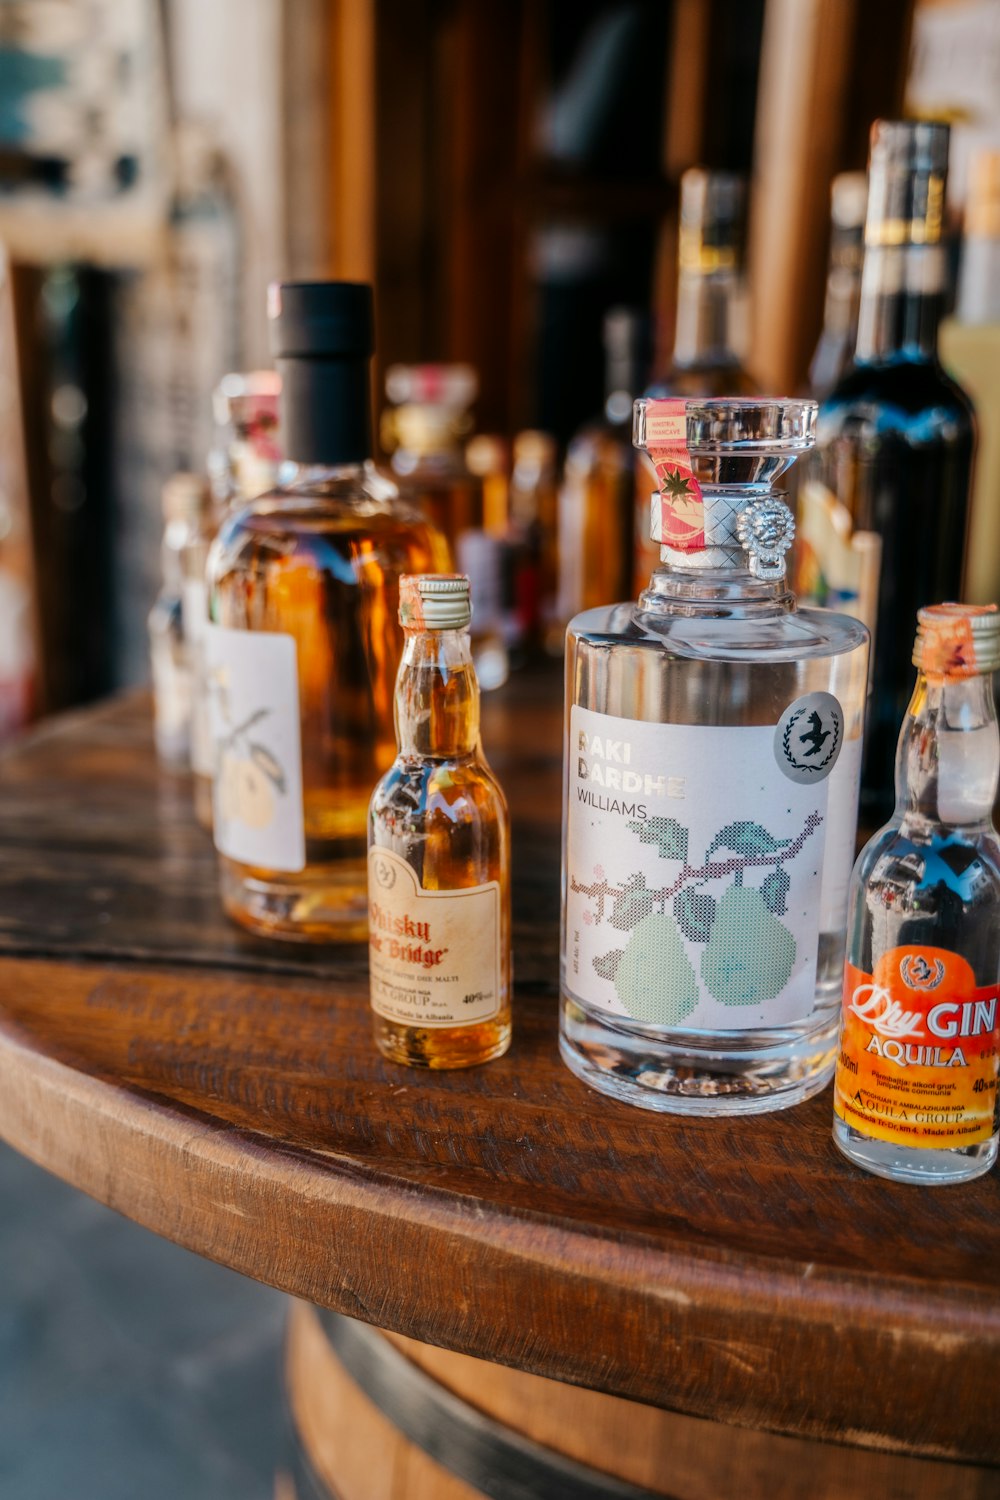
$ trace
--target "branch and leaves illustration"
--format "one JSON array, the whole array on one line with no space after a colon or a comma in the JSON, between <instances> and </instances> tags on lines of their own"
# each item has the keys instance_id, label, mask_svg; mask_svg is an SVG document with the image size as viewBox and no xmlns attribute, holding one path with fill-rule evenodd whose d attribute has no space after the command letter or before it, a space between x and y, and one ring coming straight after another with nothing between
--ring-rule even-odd
<instances>
[{"instance_id":1,"label":"branch and leaves illustration","mask_svg":"<svg viewBox=\"0 0 1000 1500\"><path fill-rule=\"evenodd\" d=\"M264 828L272 822L275 813L274 793L285 795L287 784L285 772L279 760L254 732L272 715L269 708L259 708L233 725L225 668L211 674L210 685L216 696L221 718L226 727L223 734L216 737L215 748L220 804L223 817L241 821L251 828Z\"/></svg>"},{"instance_id":2,"label":"branch and leaves illustration","mask_svg":"<svg viewBox=\"0 0 1000 1500\"><path fill-rule=\"evenodd\" d=\"M591 902L582 915L587 925L607 925L628 936L624 946L615 946L592 961L597 974L613 983L625 1011L636 1019L677 1025L694 1012L700 993L687 943L701 948L699 966L704 987L716 1000L731 1006L754 1005L777 996L789 981L797 953L792 931L779 919L786 915L791 878L786 866L798 855L821 824L821 815L812 811L795 837L780 840L758 822L741 820L727 824L713 836L700 863L689 860L689 830L675 819L661 817L627 823L642 844L655 846L659 857L673 867L663 886L651 887L642 871L633 872L620 886L609 883L602 866L595 866L591 883L572 878L571 889Z\"/></svg>"}]
</instances>

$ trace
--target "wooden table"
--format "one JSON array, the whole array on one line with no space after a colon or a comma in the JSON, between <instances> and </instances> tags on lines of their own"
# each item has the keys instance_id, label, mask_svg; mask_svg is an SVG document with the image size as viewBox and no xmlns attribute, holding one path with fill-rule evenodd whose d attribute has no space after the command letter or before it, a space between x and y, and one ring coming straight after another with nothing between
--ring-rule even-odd
<instances>
[{"instance_id":1,"label":"wooden table","mask_svg":"<svg viewBox=\"0 0 1000 1500\"><path fill-rule=\"evenodd\" d=\"M515 850L515 1044L506 1059L473 1071L428 1075L385 1063L370 1044L365 952L352 948L300 949L257 941L225 922L216 899L214 850L192 816L188 782L157 770L145 701L129 699L47 724L0 760L0 1135L36 1162L162 1235L325 1309L452 1351L636 1402L675 1413L672 1443L692 1438L691 1474L664 1474L659 1492L701 1495L697 1435L717 1434L802 1455L804 1439L854 1447L817 1451L873 1476L898 1453L917 1495L1000 1494L997 1380L1000 1369L1000 1188L996 1176L938 1191L884 1184L846 1165L830 1143L830 1093L786 1113L729 1121L657 1117L596 1095L571 1076L556 1056L561 686L557 675L538 675L488 699L483 726L488 752L511 796Z\"/></svg>"}]
</instances>

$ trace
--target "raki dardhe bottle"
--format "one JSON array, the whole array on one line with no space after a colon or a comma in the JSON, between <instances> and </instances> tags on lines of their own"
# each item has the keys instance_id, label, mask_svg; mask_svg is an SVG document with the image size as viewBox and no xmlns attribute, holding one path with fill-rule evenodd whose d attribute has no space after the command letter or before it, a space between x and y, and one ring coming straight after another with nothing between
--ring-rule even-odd
<instances>
[{"instance_id":1,"label":"raki dardhe bottle","mask_svg":"<svg viewBox=\"0 0 1000 1500\"><path fill-rule=\"evenodd\" d=\"M995 607L946 604L920 609L913 655L918 677L897 745L895 814L862 851L852 879L840 1050L836 1067L834 1141L851 1161L878 1175L900 1181L940 1184L967 1181L987 1171L997 1159L998 985L1000 978L1000 843L991 818L1000 769L1000 745L991 676L1000 665L1000 615Z\"/></svg>"},{"instance_id":2,"label":"raki dardhe bottle","mask_svg":"<svg viewBox=\"0 0 1000 1500\"><path fill-rule=\"evenodd\" d=\"M713 1115L774 1109L793 1104L821 1088L833 1071L844 953L848 881L853 859L868 650L867 630L852 618L820 610L799 612L783 578L793 518L770 486L814 440L815 402L759 398L711 400L680 399L637 401L634 441L654 463L661 487L652 501L652 526L663 560L638 602L584 612L568 626L563 885L561 1052L570 1069L599 1090L650 1109Z\"/></svg>"},{"instance_id":3,"label":"raki dardhe bottle","mask_svg":"<svg viewBox=\"0 0 1000 1500\"><path fill-rule=\"evenodd\" d=\"M294 283L272 287L269 308L272 344L282 381L281 418L286 457L297 466L289 481L226 517L208 559L209 613L205 652L215 765L214 826L224 905L234 920L264 935L309 941L362 940L367 936L366 829L370 788L394 757L393 690L402 642L396 618L400 575L447 566L447 545L419 511L401 500L395 485L372 465L368 363L374 347L371 287L346 283Z\"/></svg>"},{"instance_id":4,"label":"raki dardhe bottle","mask_svg":"<svg viewBox=\"0 0 1000 1500\"><path fill-rule=\"evenodd\" d=\"M406 640L396 688L397 757L372 794L369 827L370 988L377 1046L392 1061L434 1068L463 1067L487 1061L506 1052L511 1037L510 822L502 790L484 758L479 736L479 691L468 630L471 617L469 579L460 575L404 577L400 586L400 620Z\"/></svg>"}]
</instances>

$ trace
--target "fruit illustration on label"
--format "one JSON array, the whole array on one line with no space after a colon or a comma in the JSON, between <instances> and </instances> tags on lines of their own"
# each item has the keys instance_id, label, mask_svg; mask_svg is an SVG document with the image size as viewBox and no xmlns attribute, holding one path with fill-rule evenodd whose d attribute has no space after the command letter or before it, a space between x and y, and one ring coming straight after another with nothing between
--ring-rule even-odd
<instances>
[{"instance_id":1,"label":"fruit illustration on label","mask_svg":"<svg viewBox=\"0 0 1000 1500\"><path fill-rule=\"evenodd\" d=\"M582 916L587 925L604 923L629 934L627 943L593 959L594 971L612 983L623 1010L635 1020L664 1025L680 1025L695 1011L701 995L688 945L703 946L699 965L702 985L709 996L727 1006L751 1006L776 998L790 981L797 954L796 938L780 918L786 914L791 878L787 869L823 821L818 812L810 812L796 837L778 839L759 823L744 819L727 824L711 839L701 865L689 862L689 831L677 819L659 817L626 824L642 844L655 846L659 858L681 867L660 889L651 888L642 872L633 872L619 888L608 883L602 866L596 866L592 883L571 877L572 890L593 902ZM760 885L749 883L758 872L765 875Z\"/></svg>"},{"instance_id":2,"label":"fruit illustration on label","mask_svg":"<svg viewBox=\"0 0 1000 1500\"><path fill-rule=\"evenodd\" d=\"M229 729L216 745L217 783L217 803L220 816L226 822L240 822L250 829L261 830L272 825L277 809L276 796L286 792L286 778L279 760L256 736L260 734L271 710L265 708L256 710L241 723ZM214 674L212 686L217 693L223 718L229 721L226 675L224 670Z\"/></svg>"}]
</instances>

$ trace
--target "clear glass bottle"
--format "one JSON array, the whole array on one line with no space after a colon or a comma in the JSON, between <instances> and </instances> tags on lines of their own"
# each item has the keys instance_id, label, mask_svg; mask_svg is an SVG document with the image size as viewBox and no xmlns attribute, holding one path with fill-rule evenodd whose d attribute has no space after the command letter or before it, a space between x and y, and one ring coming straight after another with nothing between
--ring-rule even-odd
<instances>
[{"instance_id":1,"label":"clear glass bottle","mask_svg":"<svg viewBox=\"0 0 1000 1500\"><path fill-rule=\"evenodd\" d=\"M209 608L206 655L215 764L214 829L225 909L240 924L267 936L309 941L362 940L367 936L366 827L371 784L393 759L392 698L401 645L396 619L400 575L448 565L444 539L372 464L368 362L374 347L371 287L348 283L292 283L272 288L269 306L273 346L282 383L281 422L287 456L296 466L289 481L226 517L208 560Z\"/></svg>"},{"instance_id":2,"label":"clear glass bottle","mask_svg":"<svg viewBox=\"0 0 1000 1500\"><path fill-rule=\"evenodd\" d=\"M1000 743L991 679L1000 662L1000 615L995 607L948 604L920 609L913 658L918 676L896 749L896 813L862 850L851 883L847 966L834 1100L834 1141L851 1162L892 1180L933 1184L968 1181L988 1171L997 1158L998 986L1000 979L1000 843L991 817L1000 773Z\"/></svg>"},{"instance_id":3,"label":"clear glass bottle","mask_svg":"<svg viewBox=\"0 0 1000 1500\"><path fill-rule=\"evenodd\" d=\"M382 1053L393 1061L435 1068L471 1066L502 1055L511 1037L510 826L504 795L482 754L479 730L479 692L469 639L469 580L457 574L403 578L400 587L400 621L405 632L405 646L396 687L395 707L398 756L372 795L369 819L369 915L371 991L376 1041Z\"/></svg>"},{"instance_id":4,"label":"clear glass bottle","mask_svg":"<svg viewBox=\"0 0 1000 1500\"><path fill-rule=\"evenodd\" d=\"M182 600L184 630L192 656L191 762L195 816L209 832L213 825L214 752L209 723L209 699L204 657L204 633L209 619L206 573L208 552L226 510L239 506L272 489L279 481L282 459L279 416L280 376L274 371L231 372L222 379L212 398L219 445L210 454L211 482L214 502L182 550L183 591Z\"/></svg>"},{"instance_id":5,"label":"clear glass bottle","mask_svg":"<svg viewBox=\"0 0 1000 1500\"><path fill-rule=\"evenodd\" d=\"M944 212L949 140L949 126L939 122L877 120L872 127L860 310L854 364L820 405L816 450L800 500L799 530L810 542L800 555L811 576L795 575L796 590L803 602L822 603L827 595L815 582L831 584L839 607L874 624L871 702L866 730L861 800L863 818L871 827L891 814L893 768L898 727L906 708L910 681L911 623L919 606L960 596L974 438L973 410L966 394L943 370L938 355L938 330L948 286ZM851 572L845 550L864 532Z\"/></svg>"},{"instance_id":6,"label":"clear glass bottle","mask_svg":"<svg viewBox=\"0 0 1000 1500\"><path fill-rule=\"evenodd\" d=\"M738 174L695 168L684 171L680 186L677 301L673 349L668 365L655 376L645 392L649 398L716 398L753 395L758 388L742 364L747 340L746 231L746 180ZM660 559L648 531L649 508L657 480L652 467L641 453L635 465L635 495L633 515L633 585L640 592Z\"/></svg>"},{"instance_id":7,"label":"clear glass bottle","mask_svg":"<svg viewBox=\"0 0 1000 1500\"><path fill-rule=\"evenodd\" d=\"M860 300L867 190L867 178L864 172L845 172L834 176L831 185L831 233L822 330L809 369L809 393L819 400L825 397L850 366L854 355Z\"/></svg>"},{"instance_id":8,"label":"clear glass bottle","mask_svg":"<svg viewBox=\"0 0 1000 1500\"><path fill-rule=\"evenodd\" d=\"M173 475L164 487L162 499L165 528L161 552L162 585L148 619L154 703L154 729L157 754L163 764L174 769L186 769L190 762L192 737L193 667L190 641L185 629L182 604L184 582L183 553L199 531L211 507L211 497L206 480L197 474L182 472Z\"/></svg>"},{"instance_id":9,"label":"clear glass bottle","mask_svg":"<svg viewBox=\"0 0 1000 1500\"><path fill-rule=\"evenodd\" d=\"M843 963L849 871L853 863L858 775L867 672L867 632L856 620L823 611L798 611L784 580L784 557L793 529L791 514L771 487L814 438L815 403L760 398L711 401L637 401L635 443L652 458L661 486L651 510L663 561L636 604L590 610L571 622L567 635L562 958L561 1053L569 1068L597 1089L648 1109L699 1114L750 1113L792 1105L823 1087L833 1070Z\"/></svg>"}]
</instances>

